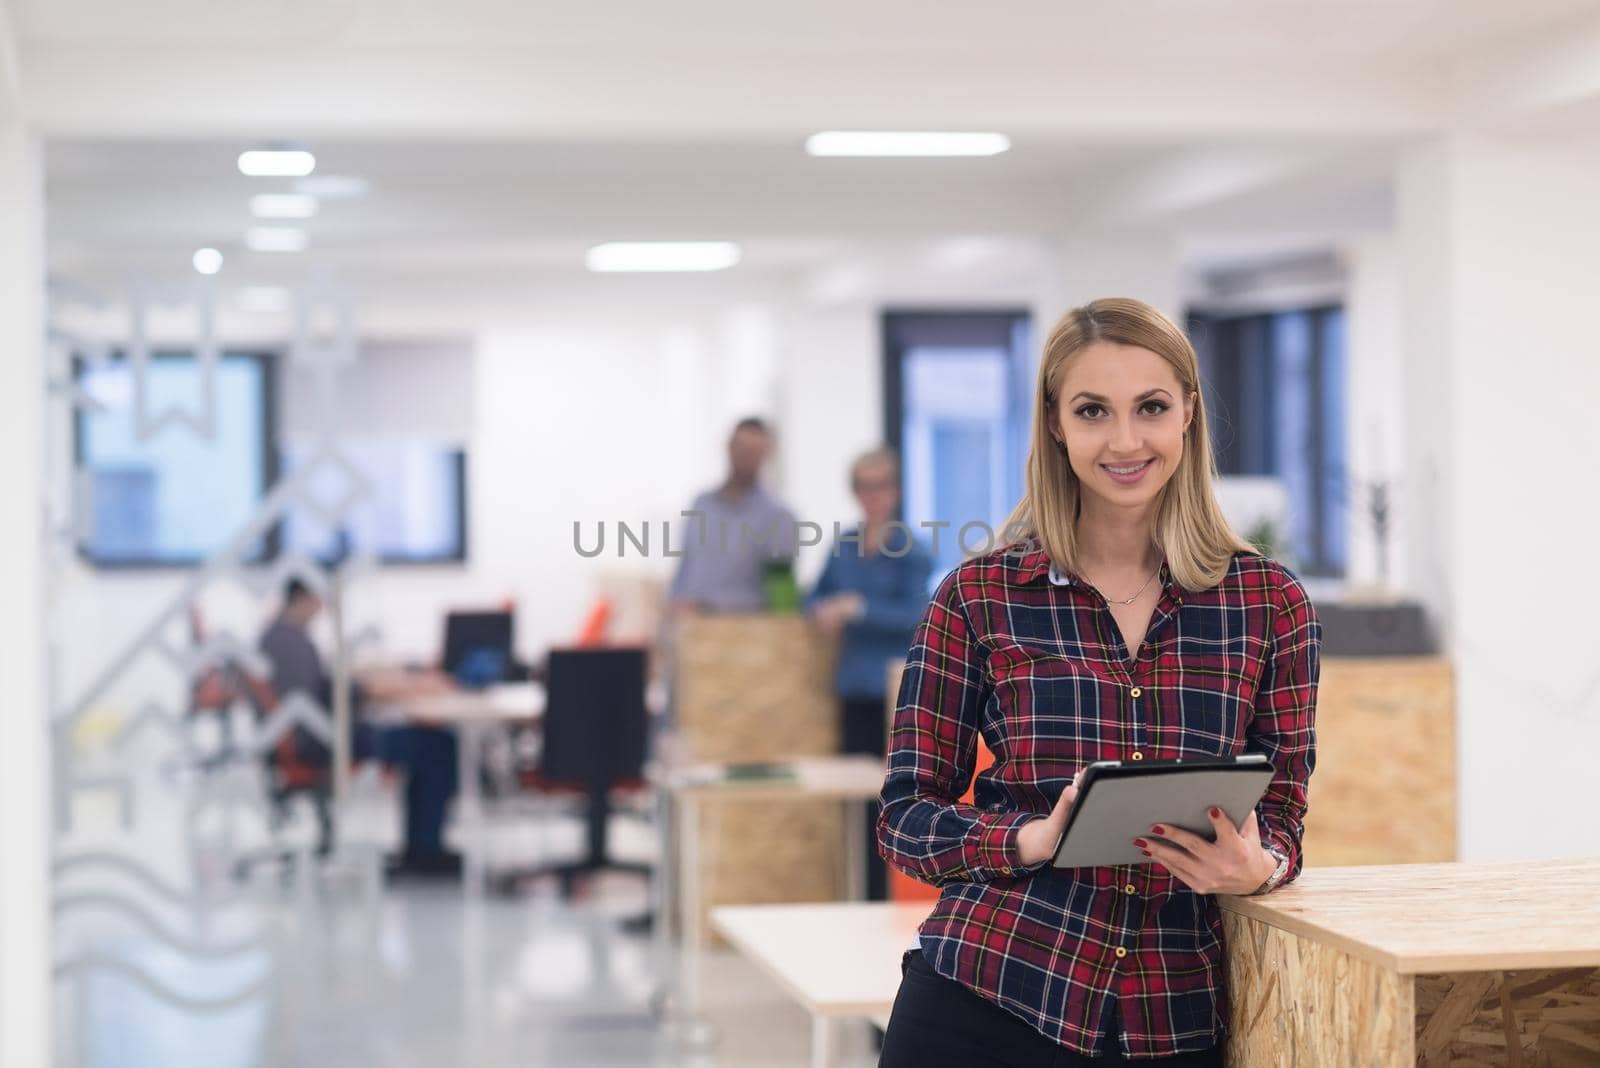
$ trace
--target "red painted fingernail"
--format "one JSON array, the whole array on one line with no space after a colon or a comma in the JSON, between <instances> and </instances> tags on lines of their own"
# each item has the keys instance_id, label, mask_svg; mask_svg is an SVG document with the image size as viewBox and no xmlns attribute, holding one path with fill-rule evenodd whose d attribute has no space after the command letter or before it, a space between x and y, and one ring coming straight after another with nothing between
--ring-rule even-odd
<instances>
[{"instance_id":1,"label":"red painted fingernail","mask_svg":"<svg viewBox=\"0 0 1600 1068\"><path fill-rule=\"evenodd\" d=\"M1164 827L1161 825L1154 825L1152 828L1152 832L1159 835L1165 833Z\"/></svg>"},{"instance_id":2,"label":"red painted fingernail","mask_svg":"<svg viewBox=\"0 0 1600 1068\"><path fill-rule=\"evenodd\" d=\"M1142 849L1148 845L1148 842L1142 838L1134 838L1134 844Z\"/></svg>"},{"instance_id":3,"label":"red painted fingernail","mask_svg":"<svg viewBox=\"0 0 1600 1068\"><path fill-rule=\"evenodd\" d=\"M1153 855L1147 850L1143 851L1143 856L1149 857Z\"/></svg>"},{"instance_id":4,"label":"red painted fingernail","mask_svg":"<svg viewBox=\"0 0 1600 1068\"><path fill-rule=\"evenodd\" d=\"M1214 807L1209 810L1212 818L1220 818L1222 814L1219 808Z\"/></svg>"}]
</instances>

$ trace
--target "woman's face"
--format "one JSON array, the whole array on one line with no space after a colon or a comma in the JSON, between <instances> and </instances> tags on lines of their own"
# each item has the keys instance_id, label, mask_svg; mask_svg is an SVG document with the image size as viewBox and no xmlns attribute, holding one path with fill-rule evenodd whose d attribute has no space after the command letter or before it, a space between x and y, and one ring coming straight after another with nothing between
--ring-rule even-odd
<instances>
[{"instance_id":1,"label":"woman's face","mask_svg":"<svg viewBox=\"0 0 1600 1068\"><path fill-rule=\"evenodd\" d=\"M892 520L899 505L900 493L896 471L892 463L885 461L862 463L853 474L853 490L862 510L864 517L870 525L881 525Z\"/></svg>"},{"instance_id":2,"label":"woman's face","mask_svg":"<svg viewBox=\"0 0 1600 1068\"><path fill-rule=\"evenodd\" d=\"M1185 393L1173 368L1161 357L1147 349L1108 342L1093 342L1069 359L1058 396L1054 434L1065 445L1070 465L1079 479L1084 493L1116 507L1142 508L1152 505L1179 465L1184 449L1184 432L1193 414L1194 398Z\"/></svg>"}]
</instances>

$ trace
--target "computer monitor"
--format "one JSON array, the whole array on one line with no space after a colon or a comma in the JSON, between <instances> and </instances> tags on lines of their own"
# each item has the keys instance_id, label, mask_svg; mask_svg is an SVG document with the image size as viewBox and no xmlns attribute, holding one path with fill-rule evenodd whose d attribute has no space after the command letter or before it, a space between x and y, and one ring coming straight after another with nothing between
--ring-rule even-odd
<instances>
[{"instance_id":1,"label":"computer monitor","mask_svg":"<svg viewBox=\"0 0 1600 1068\"><path fill-rule=\"evenodd\" d=\"M513 614L508 611L480 611L476 612L451 612L446 617L442 663L443 670L453 676L459 676L464 663L471 657L482 657L484 652L498 656L503 678L508 677L513 665Z\"/></svg>"}]
</instances>

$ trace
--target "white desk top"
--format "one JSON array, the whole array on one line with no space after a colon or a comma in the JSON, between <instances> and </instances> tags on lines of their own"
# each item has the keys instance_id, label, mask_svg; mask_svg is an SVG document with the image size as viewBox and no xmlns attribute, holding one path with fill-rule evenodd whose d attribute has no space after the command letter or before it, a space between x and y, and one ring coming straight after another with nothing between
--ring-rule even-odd
<instances>
[{"instance_id":1,"label":"white desk top","mask_svg":"<svg viewBox=\"0 0 1600 1068\"><path fill-rule=\"evenodd\" d=\"M874 903L726 906L711 910L711 925L816 1016L884 1017L889 1013L900 984L902 955L915 945L920 924L932 910L932 902L906 904Z\"/></svg>"},{"instance_id":2,"label":"white desk top","mask_svg":"<svg viewBox=\"0 0 1600 1068\"><path fill-rule=\"evenodd\" d=\"M528 682L494 685L481 690L460 690L443 693L422 695L385 703L384 711L391 716L407 720L445 724L467 722L525 722L539 720L544 712L546 697L542 684Z\"/></svg>"},{"instance_id":3,"label":"white desk top","mask_svg":"<svg viewBox=\"0 0 1600 1068\"><path fill-rule=\"evenodd\" d=\"M690 765L668 773L664 783L677 796L689 795L698 800L726 799L761 800L792 798L797 795L844 800L865 800L877 797L882 789L885 772L883 760L869 756L805 757L773 764L784 766L791 774L769 778L725 778L729 765L721 762Z\"/></svg>"}]
</instances>

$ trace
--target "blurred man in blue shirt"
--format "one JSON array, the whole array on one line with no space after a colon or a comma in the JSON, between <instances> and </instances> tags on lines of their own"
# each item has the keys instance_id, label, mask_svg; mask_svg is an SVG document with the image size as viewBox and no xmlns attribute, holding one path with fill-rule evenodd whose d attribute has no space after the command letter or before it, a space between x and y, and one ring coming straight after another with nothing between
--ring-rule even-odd
<instances>
[{"instance_id":1,"label":"blurred man in blue shirt","mask_svg":"<svg viewBox=\"0 0 1600 1068\"><path fill-rule=\"evenodd\" d=\"M763 420L752 417L739 421L728 445L729 471L723 484L696 497L691 510L699 514L678 527L682 533L672 539L683 555L668 592L669 608L677 616L705 611L763 611L768 607L764 570L769 561L792 561L796 548L795 518L787 507L760 484L759 476L773 449L773 435Z\"/></svg>"}]
</instances>

